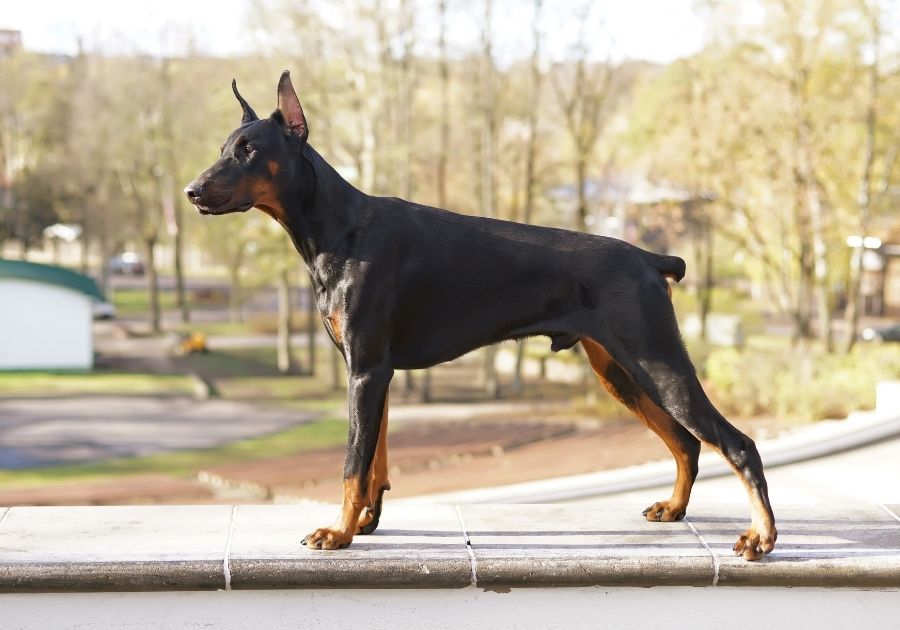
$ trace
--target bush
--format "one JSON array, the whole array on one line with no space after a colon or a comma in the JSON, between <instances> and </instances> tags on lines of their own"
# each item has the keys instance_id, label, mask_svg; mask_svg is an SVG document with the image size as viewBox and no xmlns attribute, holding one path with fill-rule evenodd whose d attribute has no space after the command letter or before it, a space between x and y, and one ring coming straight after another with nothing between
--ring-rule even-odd
<instances>
[{"instance_id":1,"label":"bush","mask_svg":"<svg viewBox=\"0 0 900 630\"><path fill-rule=\"evenodd\" d=\"M772 415L802 421L844 417L853 411L873 408L875 401L876 384L880 381L900 378L900 354L895 346L858 346L849 355L806 352L795 350L766 351L755 349L740 351L728 348L711 349L705 363L705 380L710 396L723 413L744 416Z\"/></svg>"}]
</instances>

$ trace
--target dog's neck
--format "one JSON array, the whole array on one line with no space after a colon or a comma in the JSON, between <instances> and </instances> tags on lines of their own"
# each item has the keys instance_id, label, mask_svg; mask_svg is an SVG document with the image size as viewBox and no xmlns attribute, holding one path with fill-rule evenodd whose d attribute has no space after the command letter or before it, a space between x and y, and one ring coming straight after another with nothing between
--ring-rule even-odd
<instances>
[{"instance_id":1,"label":"dog's neck","mask_svg":"<svg viewBox=\"0 0 900 630\"><path fill-rule=\"evenodd\" d=\"M296 248L308 265L313 265L319 256L340 253L347 233L355 227L359 202L364 195L345 180L307 143L303 149L303 153L293 171L290 175L291 179L282 198L283 209L279 216L273 215L289 234Z\"/></svg>"},{"instance_id":2,"label":"dog's neck","mask_svg":"<svg viewBox=\"0 0 900 630\"><path fill-rule=\"evenodd\" d=\"M289 235L295 247L304 260L315 285L320 284L331 285L328 281L334 274L332 269L348 257L350 241L359 224L359 211L366 196L348 182L307 143L293 176L291 184L281 199L283 207L268 213L279 222Z\"/></svg>"}]
</instances>

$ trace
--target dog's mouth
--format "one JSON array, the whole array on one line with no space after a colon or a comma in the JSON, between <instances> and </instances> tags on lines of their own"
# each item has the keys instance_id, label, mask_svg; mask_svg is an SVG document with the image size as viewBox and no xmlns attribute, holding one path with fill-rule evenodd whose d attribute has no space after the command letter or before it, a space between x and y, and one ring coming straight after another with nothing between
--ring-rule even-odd
<instances>
[{"instance_id":1,"label":"dog's mouth","mask_svg":"<svg viewBox=\"0 0 900 630\"><path fill-rule=\"evenodd\" d=\"M255 205L251 202L234 205L230 201L216 206L209 206L198 204L196 206L201 215L221 215L238 212L246 212Z\"/></svg>"}]
</instances>

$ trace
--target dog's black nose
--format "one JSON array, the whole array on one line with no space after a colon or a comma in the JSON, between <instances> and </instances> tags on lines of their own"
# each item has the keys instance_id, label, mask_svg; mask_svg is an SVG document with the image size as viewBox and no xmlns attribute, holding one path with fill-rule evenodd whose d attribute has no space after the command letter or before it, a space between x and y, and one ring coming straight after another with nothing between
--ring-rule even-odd
<instances>
[{"instance_id":1,"label":"dog's black nose","mask_svg":"<svg viewBox=\"0 0 900 630\"><path fill-rule=\"evenodd\" d=\"M199 184L196 182L191 182L184 190L184 192L188 198L191 203L196 205L199 201L203 193L203 185Z\"/></svg>"}]
</instances>

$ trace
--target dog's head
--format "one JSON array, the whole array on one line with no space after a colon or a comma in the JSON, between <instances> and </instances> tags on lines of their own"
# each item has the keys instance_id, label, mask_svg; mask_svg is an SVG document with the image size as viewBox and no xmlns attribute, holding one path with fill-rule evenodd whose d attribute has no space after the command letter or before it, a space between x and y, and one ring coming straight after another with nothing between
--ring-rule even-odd
<instances>
[{"instance_id":1,"label":"dog's head","mask_svg":"<svg viewBox=\"0 0 900 630\"><path fill-rule=\"evenodd\" d=\"M287 185L297 185L299 179L295 170L304 168L302 153L308 137L308 126L301 105L291 82L289 71L284 71L280 78L277 90L277 108L267 119L260 119L237 90L236 82L232 81L232 89L243 110L241 125L230 134L221 148L221 157L183 190L190 202L196 206L201 214L218 215L247 210L256 206L277 218L283 214L281 196Z\"/></svg>"}]
</instances>

